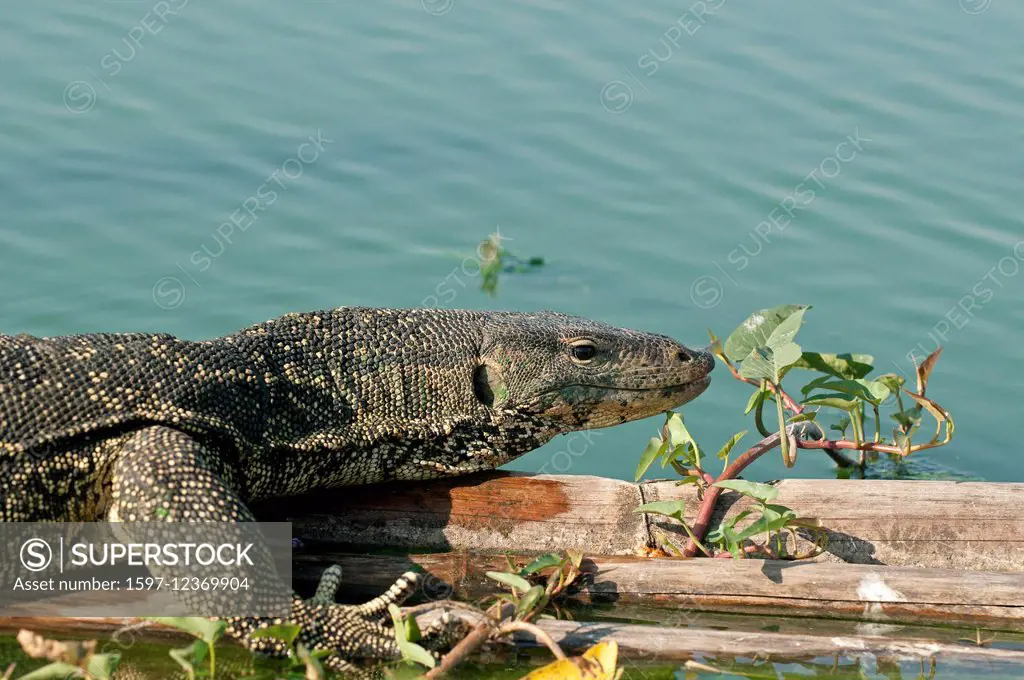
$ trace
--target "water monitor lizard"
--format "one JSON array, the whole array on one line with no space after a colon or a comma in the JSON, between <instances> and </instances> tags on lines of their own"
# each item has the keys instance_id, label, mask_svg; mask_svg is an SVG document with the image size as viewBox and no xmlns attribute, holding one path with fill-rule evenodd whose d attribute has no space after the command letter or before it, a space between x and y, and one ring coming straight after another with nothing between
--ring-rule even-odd
<instances>
[{"instance_id":1,"label":"water monitor lizard","mask_svg":"<svg viewBox=\"0 0 1024 680\"><path fill-rule=\"evenodd\" d=\"M442 477L493 469L545 443L560 433L609 426L658 414L695 398L707 387L714 361L709 353L688 348L665 336L639 332L552 312L529 313L353 307L287 315L211 341L186 341L164 334L110 333L44 338L0 335L0 521L254 521L247 503L345 485ZM387 602L401 599L413 584L411 577L362 608L293 598L292 619L305 627L301 638L308 647L335 650L331 666L345 670L353 660L393 658L399 652L385 622ZM229 633L255 648L266 648L267 640L248 640L248 633L268 623L266 619L231 619Z\"/></svg>"}]
</instances>

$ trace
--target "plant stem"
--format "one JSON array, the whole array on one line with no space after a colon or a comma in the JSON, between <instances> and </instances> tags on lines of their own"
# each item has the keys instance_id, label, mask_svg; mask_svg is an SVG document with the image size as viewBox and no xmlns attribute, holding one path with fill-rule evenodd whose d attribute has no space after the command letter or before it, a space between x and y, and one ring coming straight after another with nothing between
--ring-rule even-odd
<instances>
[{"instance_id":1,"label":"plant stem","mask_svg":"<svg viewBox=\"0 0 1024 680\"><path fill-rule=\"evenodd\" d=\"M768 395L765 395L758 399L755 410L755 424L759 432L764 437L772 435L767 429L763 422L763 410L764 402ZM764 390L764 382L763 380L759 390Z\"/></svg>"},{"instance_id":2,"label":"plant stem","mask_svg":"<svg viewBox=\"0 0 1024 680\"><path fill-rule=\"evenodd\" d=\"M552 639L548 633L534 624L522 621L512 621L501 626L497 631L497 635L500 636L519 631L529 633L546 646L559 661L568 658L558 644Z\"/></svg>"},{"instance_id":3,"label":"plant stem","mask_svg":"<svg viewBox=\"0 0 1024 680\"><path fill-rule=\"evenodd\" d=\"M780 435L776 433L764 439L743 453L725 469L716 481L734 479L749 465L766 452L779 445ZM708 530L710 521L713 514L717 499L723 491L722 487L709 486L705 491L703 500L692 527L693 536L702 541ZM699 549L692 538L682 552L685 557L694 557Z\"/></svg>"},{"instance_id":4,"label":"plant stem","mask_svg":"<svg viewBox=\"0 0 1024 680\"><path fill-rule=\"evenodd\" d=\"M795 453L791 458L790 447L790 438L786 430L785 416L781 399L776 398L776 403L781 447L784 463L787 468L792 468L795 463Z\"/></svg>"},{"instance_id":5,"label":"plant stem","mask_svg":"<svg viewBox=\"0 0 1024 680\"><path fill-rule=\"evenodd\" d=\"M471 632L442 657L441 661L437 666L426 673L423 677L429 679L438 678L453 668L489 638L494 628L494 624L489 618L479 623Z\"/></svg>"},{"instance_id":6,"label":"plant stem","mask_svg":"<svg viewBox=\"0 0 1024 680\"><path fill-rule=\"evenodd\" d=\"M875 431L874 442L879 443L881 439L880 426L880 419L879 408L878 404L871 404L874 412L875 424Z\"/></svg>"},{"instance_id":7,"label":"plant stem","mask_svg":"<svg viewBox=\"0 0 1024 680\"><path fill-rule=\"evenodd\" d=\"M786 409L797 414L803 412L804 408L799 404L779 386L769 383L769 389L774 392L777 396L781 395ZM746 378L740 375L736 368L729 362L725 362L733 377L739 380L755 386L760 387L761 382L758 380Z\"/></svg>"}]
</instances>

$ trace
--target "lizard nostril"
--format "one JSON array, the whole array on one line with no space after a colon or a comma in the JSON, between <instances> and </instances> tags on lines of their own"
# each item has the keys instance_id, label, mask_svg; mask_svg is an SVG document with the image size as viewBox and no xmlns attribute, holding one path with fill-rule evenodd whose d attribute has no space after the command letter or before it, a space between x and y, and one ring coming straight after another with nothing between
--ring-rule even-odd
<instances>
[{"instance_id":1,"label":"lizard nostril","mask_svg":"<svg viewBox=\"0 0 1024 680\"><path fill-rule=\"evenodd\" d=\"M683 363L687 363L691 361L693 357L688 351L681 349L677 352L677 357L679 361Z\"/></svg>"}]
</instances>

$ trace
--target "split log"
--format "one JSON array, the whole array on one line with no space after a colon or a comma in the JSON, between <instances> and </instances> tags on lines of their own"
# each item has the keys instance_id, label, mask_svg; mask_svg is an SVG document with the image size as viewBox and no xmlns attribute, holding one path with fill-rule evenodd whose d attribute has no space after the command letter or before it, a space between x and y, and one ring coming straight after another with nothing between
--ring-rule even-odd
<instances>
[{"instance_id":1,"label":"split log","mask_svg":"<svg viewBox=\"0 0 1024 680\"><path fill-rule=\"evenodd\" d=\"M890 629L881 634L857 633L839 635L786 632L748 632L613 623L607 622L589 623L549 620L541 620L536 624L546 632L568 653L578 654L603 639L614 639L618 643L621 657L626 664L677 662L697 658L705 664L742 657L780 662L826 657L858 658L865 655L876 656L878 661L937 660L941 663L971 663L971 671L976 673L983 668L988 671L1019 672L1024 666L1024 652L1017 649L991 648L924 639L907 639ZM0 618L0 631L24 628L57 636L110 637L116 643L129 646L140 640L154 642L182 641L190 639L188 635L161 625L124 618L9 618ZM536 641L526 634L516 633L514 643L518 646L536 646ZM420 620L425 624L431 619L429 614Z\"/></svg>"},{"instance_id":2,"label":"split log","mask_svg":"<svg viewBox=\"0 0 1024 680\"><path fill-rule=\"evenodd\" d=\"M332 544L377 548L403 548L424 551L467 550L480 553L509 551L521 553L574 549L590 554L636 555L666 534L685 544L685 535L672 520L661 521L633 512L642 503L660 500L686 499L688 520L692 522L699 506L695 488L662 481L637 484L590 476L532 475L498 472L439 481L350 488L341 493L316 495L293 502L256 507L261 518L293 521L295 535ZM847 480L789 480L775 483L780 493L775 502L792 508L799 516L819 519L829 535L829 546L819 561L1024 573L1024 484L931 481ZM724 492L712 525L751 506L751 501L734 492ZM803 540L797 548L804 550L809 544Z\"/></svg>"},{"instance_id":3,"label":"split log","mask_svg":"<svg viewBox=\"0 0 1024 680\"><path fill-rule=\"evenodd\" d=\"M605 556L584 558L581 586L573 595L574 600L589 603L635 603L658 604L668 608L662 620L666 623L691 624L704 610L766 616L792 616L855 620L886 624L962 624L998 630L1024 631L1024 574L806 562L762 560L722 560ZM356 602L383 591L399 574L417 564L427 571L421 594L427 599L475 599L495 593L497 585L485 576L487 570L506 570L505 557L453 553L402 557L300 553L295 560L294 579L310 590L328 564L340 564L344 572L343 591L346 598Z\"/></svg>"},{"instance_id":4,"label":"split log","mask_svg":"<svg viewBox=\"0 0 1024 680\"><path fill-rule=\"evenodd\" d=\"M614 639L618 644L621 656L627 659L645 659L653 661L688 660L700 656L705 663L713 663L707 657L730 659L742 657L773 660L804 659L813 657L877 655L905 661L939 657L959 661L972 661L972 674L979 671L979 662L1005 667L1012 664L1018 673L1024 665L1024 651L980 647L925 641L905 640L890 636L819 636L803 634L763 632L740 635L727 631L611 623L585 623L566 621L544 620L538 623L566 652L579 653L604 639ZM517 643L535 642L526 634L516 633Z\"/></svg>"}]
</instances>

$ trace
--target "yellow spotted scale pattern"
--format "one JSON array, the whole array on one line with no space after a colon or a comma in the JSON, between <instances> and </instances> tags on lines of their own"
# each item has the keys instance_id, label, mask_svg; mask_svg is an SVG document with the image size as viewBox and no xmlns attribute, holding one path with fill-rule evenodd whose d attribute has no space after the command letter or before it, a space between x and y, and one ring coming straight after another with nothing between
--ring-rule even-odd
<instances>
[{"instance_id":1,"label":"yellow spotted scale pattern","mask_svg":"<svg viewBox=\"0 0 1024 680\"><path fill-rule=\"evenodd\" d=\"M707 352L690 349L665 336L629 330L554 312L535 313L347 307L281 316L214 340L189 341L162 334L110 333L44 338L0 334L0 521L254 521L248 503L355 484L443 477L496 468L565 432L608 426L661 413L692 399L705 390L714 361ZM341 670L398 656L386 604L401 601L415 588L416 575L407 575L388 593L362 607L340 606L322 595L305 602L295 596L291 620L304 626L301 640L311 648L332 650L331 665ZM231 620L229 632L258 650L274 652L267 640L248 640L248 633L275 621L255 618ZM427 646L439 647L445 631L429 631Z\"/></svg>"}]
</instances>

